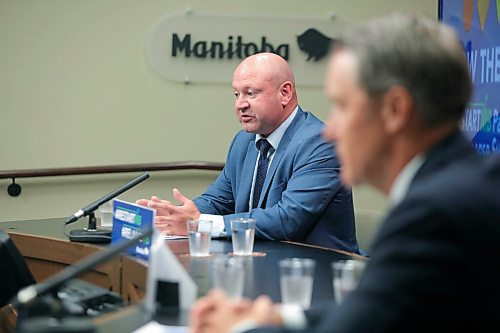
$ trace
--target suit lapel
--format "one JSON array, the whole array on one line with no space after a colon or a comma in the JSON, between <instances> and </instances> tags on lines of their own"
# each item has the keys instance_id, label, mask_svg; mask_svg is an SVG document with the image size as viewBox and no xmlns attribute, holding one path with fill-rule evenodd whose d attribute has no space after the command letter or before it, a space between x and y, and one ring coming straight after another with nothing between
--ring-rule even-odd
<instances>
[{"instance_id":1,"label":"suit lapel","mask_svg":"<svg viewBox=\"0 0 500 333\"><path fill-rule=\"evenodd\" d=\"M258 207L261 207L263 202L267 197L270 185L285 153L290 142L305 118L305 113L299 107L296 115L292 122L287 129L284 134L274 154L275 154L272 161L267 173L265 181L263 185L263 189L259 200Z\"/></svg>"},{"instance_id":2,"label":"suit lapel","mask_svg":"<svg viewBox=\"0 0 500 333\"><path fill-rule=\"evenodd\" d=\"M257 150L255 146L255 140L253 140L248 143L246 156L242 168L241 173L240 184L236 198L236 208L235 206L236 213L241 212L245 212L249 211L249 201L251 188L252 184L253 176L257 158Z\"/></svg>"}]
</instances>

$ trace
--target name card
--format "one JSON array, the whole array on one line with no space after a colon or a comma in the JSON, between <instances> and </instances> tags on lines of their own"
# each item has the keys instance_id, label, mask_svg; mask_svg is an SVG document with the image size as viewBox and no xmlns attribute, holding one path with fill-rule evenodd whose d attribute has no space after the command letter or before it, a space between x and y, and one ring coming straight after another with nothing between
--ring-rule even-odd
<instances>
[{"instance_id":1,"label":"name card","mask_svg":"<svg viewBox=\"0 0 500 333\"><path fill-rule=\"evenodd\" d=\"M155 216L155 210L135 204L116 199L113 202L113 217L112 240L112 244L124 239L130 239L142 234L142 230L147 230L152 228ZM143 239L128 249L129 254L140 257L147 260L149 256L151 244L151 239L148 237Z\"/></svg>"}]
</instances>

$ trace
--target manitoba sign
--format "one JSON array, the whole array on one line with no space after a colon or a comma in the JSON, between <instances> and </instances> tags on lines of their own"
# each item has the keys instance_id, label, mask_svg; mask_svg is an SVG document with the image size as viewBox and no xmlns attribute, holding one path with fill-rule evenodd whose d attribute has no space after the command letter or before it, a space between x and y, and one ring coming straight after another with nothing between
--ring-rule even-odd
<instances>
[{"instance_id":1,"label":"manitoba sign","mask_svg":"<svg viewBox=\"0 0 500 333\"><path fill-rule=\"evenodd\" d=\"M290 64L295 74L297 83L303 85L323 85L326 66L326 55L330 45L339 30L338 23L328 18L312 18L265 16L233 16L191 12L177 13L164 16L154 27L147 43L147 59L151 66L163 77L170 80L187 83L230 83L233 71L240 61L250 55L261 52L273 52L285 58Z\"/></svg>"}]
</instances>

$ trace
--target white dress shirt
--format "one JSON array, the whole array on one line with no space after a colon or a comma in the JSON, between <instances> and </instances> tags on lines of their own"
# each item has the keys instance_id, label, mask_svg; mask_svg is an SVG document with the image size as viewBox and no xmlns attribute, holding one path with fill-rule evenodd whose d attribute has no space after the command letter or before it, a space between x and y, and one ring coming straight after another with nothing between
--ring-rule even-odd
<instances>
[{"instance_id":1,"label":"white dress shirt","mask_svg":"<svg viewBox=\"0 0 500 333\"><path fill-rule=\"evenodd\" d=\"M408 189L416 174L421 167L425 161L425 154L419 154L412 159L402 170L398 175L395 180L391 188L389 195L389 202L391 207L394 207L402 201L406 196Z\"/></svg>"}]
</instances>

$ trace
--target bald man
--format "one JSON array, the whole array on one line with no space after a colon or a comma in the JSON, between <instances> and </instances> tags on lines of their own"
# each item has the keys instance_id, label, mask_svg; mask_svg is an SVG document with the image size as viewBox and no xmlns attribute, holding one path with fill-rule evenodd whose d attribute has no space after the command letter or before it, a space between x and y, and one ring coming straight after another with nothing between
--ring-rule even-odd
<instances>
[{"instance_id":1,"label":"bald man","mask_svg":"<svg viewBox=\"0 0 500 333\"><path fill-rule=\"evenodd\" d=\"M339 163L332 146L321 137L323 123L310 113L302 111L298 103L293 74L287 62L279 56L271 53L261 53L249 57L242 61L234 72L232 86L235 97L236 115L243 128L234 138L230 146L225 166L218 178L204 194L192 201L181 194L177 189L173 190L174 198L180 202L178 206L156 197L138 200L139 204L157 209L156 225L166 234L187 235L186 220L202 218L214 221L213 235L224 231L230 235L230 220L236 218L256 218L256 237L269 240L288 240L323 246L358 253L358 247L355 235L354 217L351 192L342 186L339 179Z\"/></svg>"}]
</instances>

